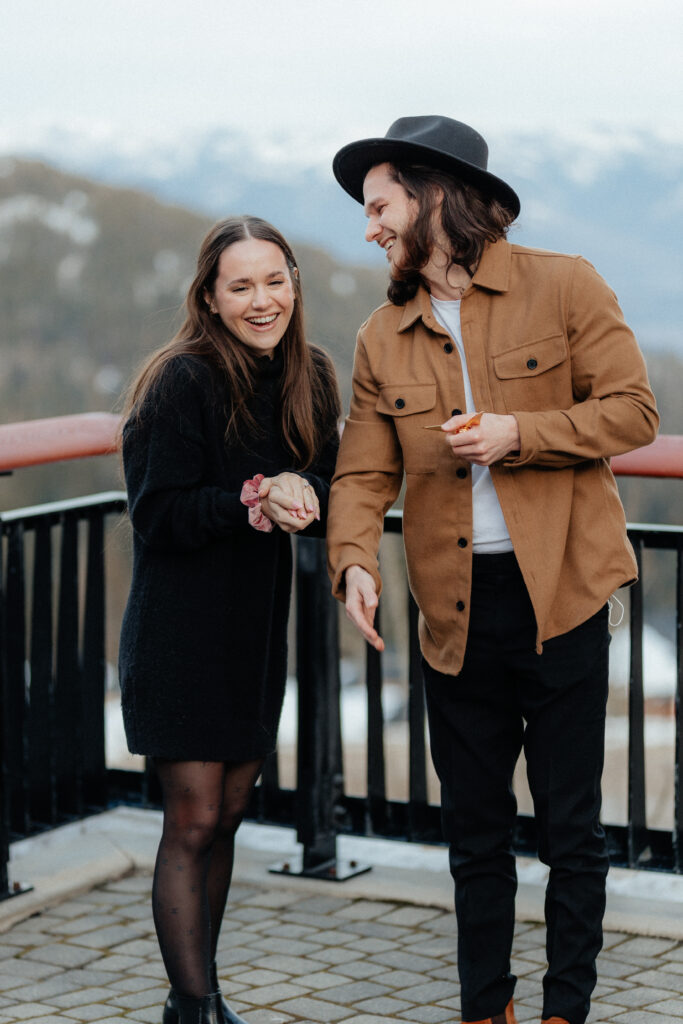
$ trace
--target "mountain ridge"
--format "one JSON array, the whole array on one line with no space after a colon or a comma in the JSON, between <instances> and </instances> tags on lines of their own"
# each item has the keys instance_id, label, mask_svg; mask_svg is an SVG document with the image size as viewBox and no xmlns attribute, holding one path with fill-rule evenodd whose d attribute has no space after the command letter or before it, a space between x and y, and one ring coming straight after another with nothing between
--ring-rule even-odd
<instances>
[{"instance_id":1,"label":"mountain ridge","mask_svg":"<svg viewBox=\"0 0 683 1024\"><path fill-rule=\"evenodd\" d=\"M522 200L522 214L510 232L510 240L535 247L580 253L590 260L615 290L626 315L644 347L683 350L680 311L683 301L683 139L648 129L616 130L597 125L582 132L502 132L492 139L489 167L513 186ZM115 187L129 187L151 193L159 199L214 219L232 213L253 212L277 224L290 240L324 249L337 261L379 269L385 266L382 253L363 242L364 220L361 208L339 189L330 171L332 144L322 139L317 149L284 134L278 139L251 137L227 129L190 133L181 140L144 142L112 136L90 138L85 128L61 132L54 129L23 144L26 150L53 165ZM12 139L0 140L5 164Z\"/></svg>"}]
</instances>

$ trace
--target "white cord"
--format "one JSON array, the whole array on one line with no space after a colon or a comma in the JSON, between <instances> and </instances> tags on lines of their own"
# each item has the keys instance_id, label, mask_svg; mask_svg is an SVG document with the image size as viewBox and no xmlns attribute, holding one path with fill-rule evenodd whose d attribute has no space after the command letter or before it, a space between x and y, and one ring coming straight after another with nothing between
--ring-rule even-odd
<instances>
[{"instance_id":1,"label":"white cord","mask_svg":"<svg viewBox=\"0 0 683 1024\"><path fill-rule=\"evenodd\" d=\"M616 628L620 625L624 618L625 612L625 607L615 595L611 595L613 596L607 601L609 613L608 621L611 628ZM614 622L612 618L615 603L617 605L620 611L618 614L618 619Z\"/></svg>"}]
</instances>

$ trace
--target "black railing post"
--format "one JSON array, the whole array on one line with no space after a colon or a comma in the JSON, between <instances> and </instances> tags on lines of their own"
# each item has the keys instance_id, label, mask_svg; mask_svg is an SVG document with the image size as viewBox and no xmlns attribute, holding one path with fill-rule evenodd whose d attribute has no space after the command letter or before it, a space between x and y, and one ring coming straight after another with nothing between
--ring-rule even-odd
<instances>
[{"instance_id":1,"label":"black railing post","mask_svg":"<svg viewBox=\"0 0 683 1024\"><path fill-rule=\"evenodd\" d=\"M304 846L301 863L280 865L270 870L341 881L368 868L338 860L336 816L342 791L340 724L340 689L337 612L336 603L332 597L326 567L324 542L313 538L298 538L297 545L296 592L297 598L297 644L298 722L296 824L298 841Z\"/></svg>"},{"instance_id":2,"label":"black railing post","mask_svg":"<svg viewBox=\"0 0 683 1024\"><path fill-rule=\"evenodd\" d=\"M384 749L384 721L382 701L382 687L383 677L381 653L366 643L367 734L367 798L369 821L368 833L386 834L389 825L386 792L385 752ZM374 625L377 631L381 633L381 605L376 612Z\"/></svg>"},{"instance_id":3,"label":"black railing post","mask_svg":"<svg viewBox=\"0 0 683 1024\"><path fill-rule=\"evenodd\" d=\"M677 873L683 873L683 551L679 549L677 553L676 572L676 643L677 677L675 707L676 734L675 739L674 821L673 839L674 869Z\"/></svg>"},{"instance_id":4,"label":"black railing post","mask_svg":"<svg viewBox=\"0 0 683 1024\"><path fill-rule=\"evenodd\" d=\"M13 827L28 828L27 783L24 769L26 752L24 731L26 706L24 675L24 660L25 642L23 528L19 525L10 530L7 546L7 576L5 576L2 555L2 533L0 533L0 901L27 891L32 887L16 882L10 884L9 875L10 840ZM16 637L13 631L18 628L20 632Z\"/></svg>"},{"instance_id":5,"label":"black railing post","mask_svg":"<svg viewBox=\"0 0 683 1024\"><path fill-rule=\"evenodd\" d=\"M630 591L630 645L629 714L628 784L628 852L629 866L637 867L647 850L646 788L645 779L644 697L643 676L643 618L642 540L638 539L634 543L639 579Z\"/></svg>"},{"instance_id":6,"label":"black railing post","mask_svg":"<svg viewBox=\"0 0 683 1024\"><path fill-rule=\"evenodd\" d=\"M52 551L50 522L46 519L36 524L32 592L31 658L28 735L30 802L30 814L33 824L54 825L57 816L54 759L54 691L53 668Z\"/></svg>"},{"instance_id":7,"label":"black railing post","mask_svg":"<svg viewBox=\"0 0 683 1024\"><path fill-rule=\"evenodd\" d=\"M424 682L422 673L418 631L418 609L414 599L409 592L408 599L409 645L408 664L408 677L409 693L408 712L409 734L409 797L408 816L409 838L425 841L428 833L428 808L426 762ZM439 837L432 835L432 840Z\"/></svg>"},{"instance_id":8,"label":"black railing post","mask_svg":"<svg viewBox=\"0 0 683 1024\"><path fill-rule=\"evenodd\" d=\"M324 548L318 541L302 539L297 546L297 594L299 615L297 629L298 723L297 775L300 780L297 819L298 840L303 844L303 870L314 870L330 862L336 862L336 832L333 809L339 795L336 777L337 766L331 760L332 749L331 736L339 711L339 680L335 646L330 645L331 618L336 616L336 608L331 608L327 580L320 580Z\"/></svg>"},{"instance_id":9,"label":"black railing post","mask_svg":"<svg viewBox=\"0 0 683 1024\"><path fill-rule=\"evenodd\" d=\"M15 523L9 528L7 562L4 647L6 680L6 704L5 753L9 792L9 819L10 829L19 834L25 834L30 828L28 797L27 747L27 725L26 662L25 568L24 563L24 529L22 523Z\"/></svg>"},{"instance_id":10,"label":"black railing post","mask_svg":"<svg viewBox=\"0 0 683 1024\"><path fill-rule=\"evenodd\" d=\"M6 760L7 750L7 731L8 727L7 708L8 695L5 656L6 648L4 566L2 536L0 534L0 901L8 897L9 891L8 864L9 860L9 780Z\"/></svg>"},{"instance_id":11,"label":"black railing post","mask_svg":"<svg viewBox=\"0 0 683 1024\"><path fill-rule=\"evenodd\" d=\"M104 529L103 514L101 510L93 510L88 519L88 550L83 635L82 680L82 720L85 725L82 742L83 796L86 807L101 807L106 805L105 698L105 594Z\"/></svg>"},{"instance_id":12,"label":"black railing post","mask_svg":"<svg viewBox=\"0 0 683 1024\"><path fill-rule=\"evenodd\" d=\"M57 800L59 815L78 816L83 809L83 795L80 745L82 741L82 685L79 652L78 549L78 517L67 511L62 518L59 589L56 678L55 691Z\"/></svg>"}]
</instances>

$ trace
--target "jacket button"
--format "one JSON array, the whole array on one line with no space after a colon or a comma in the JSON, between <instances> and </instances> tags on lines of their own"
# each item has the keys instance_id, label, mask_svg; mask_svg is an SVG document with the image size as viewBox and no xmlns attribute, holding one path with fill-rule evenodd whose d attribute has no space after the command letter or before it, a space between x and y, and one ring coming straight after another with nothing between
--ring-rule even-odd
<instances>
[{"instance_id":1,"label":"jacket button","mask_svg":"<svg viewBox=\"0 0 683 1024\"><path fill-rule=\"evenodd\" d=\"M537 368L538 364L537 360L534 358L530 358L527 362L526 364L528 369L533 370Z\"/></svg>"},{"instance_id":2,"label":"jacket button","mask_svg":"<svg viewBox=\"0 0 683 1024\"><path fill-rule=\"evenodd\" d=\"M457 542L459 547L463 548L467 547L468 543L467 539L463 537L460 537Z\"/></svg>"},{"instance_id":3,"label":"jacket button","mask_svg":"<svg viewBox=\"0 0 683 1024\"><path fill-rule=\"evenodd\" d=\"M467 469L463 467L459 467L456 471L456 476L461 479L463 479L467 477Z\"/></svg>"},{"instance_id":4,"label":"jacket button","mask_svg":"<svg viewBox=\"0 0 683 1024\"><path fill-rule=\"evenodd\" d=\"M456 609L459 611L463 611L465 608L465 603L461 600L460 600L456 602Z\"/></svg>"},{"instance_id":5,"label":"jacket button","mask_svg":"<svg viewBox=\"0 0 683 1024\"><path fill-rule=\"evenodd\" d=\"M394 402L395 408L400 409L404 408L405 404L405 403L404 399L400 398L396 398L395 403Z\"/></svg>"},{"instance_id":6,"label":"jacket button","mask_svg":"<svg viewBox=\"0 0 683 1024\"><path fill-rule=\"evenodd\" d=\"M461 410L457 408L456 408L451 411L451 416L455 416L463 414Z\"/></svg>"},{"instance_id":7,"label":"jacket button","mask_svg":"<svg viewBox=\"0 0 683 1024\"><path fill-rule=\"evenodd\" d=\"M448 354L450 354L453 350L453 344L450 342L446 342L443 347L444 351Z\"/></svg>"}]
</instances>

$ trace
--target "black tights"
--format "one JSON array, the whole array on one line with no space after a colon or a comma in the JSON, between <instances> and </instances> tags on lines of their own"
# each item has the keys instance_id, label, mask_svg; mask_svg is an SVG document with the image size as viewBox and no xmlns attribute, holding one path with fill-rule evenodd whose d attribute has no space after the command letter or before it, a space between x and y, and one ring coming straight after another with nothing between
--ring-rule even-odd
<instances>
[{"instance_id":1,"label":"black tights","mask_svg":"<svg viewBox=\"0 0 683 1024\"><path fill-rule=\"evenodd\" d=\"M152 894L153 915L162 956L171 985L180 994L199 998L211 992L209 969L215 953L232 874L235 834L245 812L252 791L263 765L263 761L227 762L174 761L157 759L155 763L162 789L163 807L163 831L156 862Z\"/></svg>"}]
</instances>

